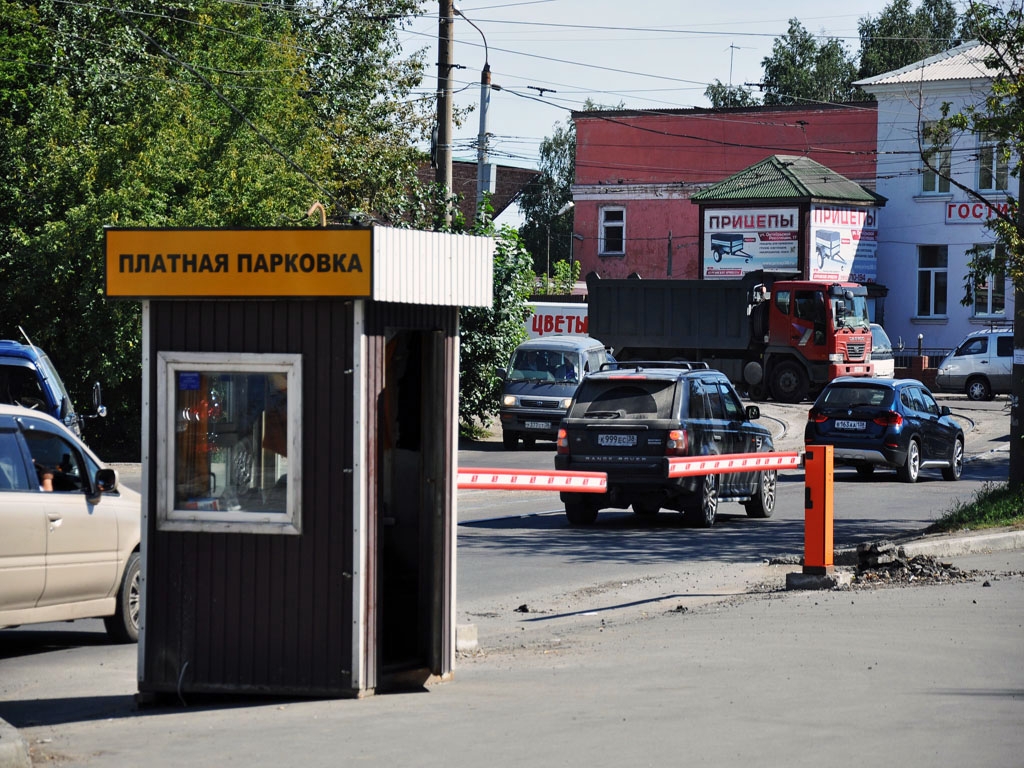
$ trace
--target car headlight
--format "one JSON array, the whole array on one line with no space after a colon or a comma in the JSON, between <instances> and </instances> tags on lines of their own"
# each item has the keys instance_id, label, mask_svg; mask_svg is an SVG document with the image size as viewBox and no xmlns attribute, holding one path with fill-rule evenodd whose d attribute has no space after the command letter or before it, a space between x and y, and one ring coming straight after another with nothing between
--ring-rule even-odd
<instances>
[{"instance_id":1,"label":"car headlight","mask_svg":"<svg viewBox=\"0 0 1024 768\"><path fill-rule=\"evenodd\" d=\"M512 395L505 395L503 398L503 406L508 407L513 407L517 405L517 400L516 396Z\"/></svg>"},{"instance_id":2,"label":"car headlight","mask_svg":"<svg viewBox=\"0 0 1024 768\"><path fill-rule=\"evenodd\" d=\"M840 353L832 353L834 354L829 354L828 358L829 362L840 364L844 363L844 356Z\"/></svg>"},{"instance_id":3,"label":"car headlight","mask_svg":"<svg viewBox=\"0 0 1024 768\"><path fill-rule=\"evenodd\" d=\"M571 406L572 398L563 398L559 403L559 407L563 409L567 409Z\"/></svg>"}]
</instances>

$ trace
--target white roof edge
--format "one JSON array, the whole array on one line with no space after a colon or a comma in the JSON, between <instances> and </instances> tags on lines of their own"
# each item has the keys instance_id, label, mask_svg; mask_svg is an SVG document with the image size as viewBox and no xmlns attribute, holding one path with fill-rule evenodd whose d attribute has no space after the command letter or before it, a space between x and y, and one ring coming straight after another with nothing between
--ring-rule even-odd
<instances>
[{"instance_id":1,"label":"white roof edge","mask_svg":"<svg viewBox=\"0 0 1024 768\"><path fill-rule=\"evenodd\" d=\"M972 40L948 50L895 70L883 73L854 82L854 85L862 86L896 84L926 79L925 70L943 62L965 54L974 49L987 49L988 46L976 40ZM976 78L983 79L989 76L986 72L980 69ZM917 74L915 78L908 78L904 76L912 73Z\"/></svg>"}]
</instances>

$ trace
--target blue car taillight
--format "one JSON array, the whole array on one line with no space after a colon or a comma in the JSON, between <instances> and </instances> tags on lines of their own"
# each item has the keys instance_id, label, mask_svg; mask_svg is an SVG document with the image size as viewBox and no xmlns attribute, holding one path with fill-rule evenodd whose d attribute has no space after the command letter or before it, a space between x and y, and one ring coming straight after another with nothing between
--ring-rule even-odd
<instances>
[{"instance_id":1,"label":"blue car taillight","mask_svg":"<svg viewBox=\"0 0 1024 768\"><path fill-rule=\"evenodd\" d=\"M903 420L902 415L895 411L890 410L874 418L872 422L884 427L893 427L898 428L902 426Z\"/></svg>"}]
</instances>

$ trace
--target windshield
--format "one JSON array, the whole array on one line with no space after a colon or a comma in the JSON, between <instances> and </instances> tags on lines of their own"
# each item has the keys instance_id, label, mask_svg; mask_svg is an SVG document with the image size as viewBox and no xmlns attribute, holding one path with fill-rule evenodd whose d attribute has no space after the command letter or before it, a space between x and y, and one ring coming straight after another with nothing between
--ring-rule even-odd
<instances>
[{"instance_id":1,"label":"windshield","mask_svg":"<svg viewBox=\"0 0 1024 768\"><path fill-rule=\"evenodd\" d=\"M869 331L870 325L867 301L866 296L853 296L848 298L841 296L832 296L831 299L834 323L836 328L847 328L858 330Z\"/></svg>"},{"instance_id":2,"label":"windshield","mask_svg":"<svg viewBox=\"0 0 1024 768\"><path fill-rule=\"evenodd\" d=\"M533 349L519 349L514 353L508 376L508 381L578 381L578 355L573 352L564 352L555 350Z\"/></svg>"},{"instance_id":3,"label":"windshield","mask_svg":"<svg viewBox=\"0 0 1024 768\"><path fill-rule=\"evenodd\" d=\"M37 365L56 392L59 398L63 398L67 403L67 416L73 415L74 411L71 400L64 384L46 353L44 353L38 358ZM61 403L58 400L57 407L59 408Z\"/></svg>"},{"instance_id":4,"label":"windshield","mask_svg":"<svg viewBox=\"0 0 1024 768\"><path fill-rule=\"evenodd\" d=\"M889 338L881 326L875 324L871 324L872 340L872 353L883 352L892 352L892 346Z\"/></svg>"}]
</instances>

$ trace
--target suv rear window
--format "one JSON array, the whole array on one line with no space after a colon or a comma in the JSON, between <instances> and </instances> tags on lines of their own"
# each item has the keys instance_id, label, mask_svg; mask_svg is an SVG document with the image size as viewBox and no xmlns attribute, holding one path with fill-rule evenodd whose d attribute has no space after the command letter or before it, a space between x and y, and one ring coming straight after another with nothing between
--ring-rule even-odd
<instances>
[{"instance_id":1,"label":"suv rear window","mask_svg":"<svg viewBox=\"0 0 1024 768\"><path fill-rule=\"evenodd\" d=\"M575 403L570 414L572 418L652 418L667 419L673 416L672 409L676 382L669 380L658 380L650 379L630 381L586 378L578 391Z\"/></svg>"},{"instance_id":2,"label":"suv rear window","mask_svg":"<svg viewBox=\"0 0 1024 768\"><path fill-rule=\"evenodd\" d=\"M832 386L825 389L822 396L821 405L835 407L874 406L888 407L892 402L895 393L890 388L865 385L850 385L846 386Z\"/></svg>"}]
</instances>

